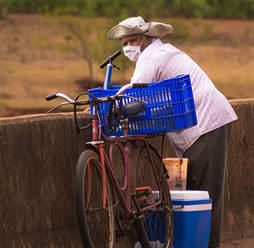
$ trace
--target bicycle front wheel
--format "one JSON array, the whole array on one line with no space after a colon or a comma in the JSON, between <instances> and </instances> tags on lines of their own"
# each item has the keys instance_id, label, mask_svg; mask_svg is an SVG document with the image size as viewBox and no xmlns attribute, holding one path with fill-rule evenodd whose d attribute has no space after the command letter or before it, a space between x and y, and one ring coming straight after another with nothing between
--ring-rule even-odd
<instances>
[{"instance_id":1,"label":"bicycle front wheel","mask_svg":"<svg viewBox=\"0 0 254 248\"><path fill-rule=\"evenodd\" d=\"M140 238L140 242L143 247L149 247L148 242L151 247L155 247L172 248L173 244L174 225L173 218L173 212L171 199L166 178L166 171L159 155L157 151L153 146L149 145L151 158L145 146L140 151L137 164L136 183L136 188L143 187L150 187L154 196L152 200L138 202L141 209L142 208L154 202L158 201L160 196L162 200L160 204L153 208L144 212L145 218L141 221L136 221L135 224L136 231ZM156 167L154 172L152 165L152 161ZM156 174L158 175L158 179L156 179Z\"/></svg>"},{"instance_id":2,"label":"bicycle front wheel","mask_svg":"<svg viewBox=\"0 0 254 248\"><path fill-rule=\"evenodd\" d=\"M96 247L112 248L114 243L114 223L113 200L111 186L108 179L106 182L106 204L103 208L102 185L102 176L101 165L98 154L92 150L85 150L80 156L77 165L75 178L77 219L81 237L84 247L89 248L98 248Z\"/></svg>"}]
</instances>

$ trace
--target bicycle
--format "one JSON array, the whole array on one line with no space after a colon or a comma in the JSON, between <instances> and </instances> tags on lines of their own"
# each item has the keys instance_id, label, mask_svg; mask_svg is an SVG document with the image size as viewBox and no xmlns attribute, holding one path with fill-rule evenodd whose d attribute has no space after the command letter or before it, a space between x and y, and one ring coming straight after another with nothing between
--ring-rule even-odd
<instances>
[{"instance_id":1,"label":"bicycle","mask_svg":"<svg viewBox=\"0 0 254 248\"><path fill-rule=\"evenodd\" d=\"M46 97L47 101L61 96L67 101L58 105L49 112L67 104L74 104L74 117L77 133L92 126L92 141L87 143L85 149L78 159L75 176L77 218L81 237L84 247L114 247L118 240L127 238L130 247L134 247L139 241L142 247L152 248L151 243L159 240L160 247L173 247L173 210L167 182L168 176L162 161L164 137L167 129L173 130L176 125L174 118L155 128L163 131L150 134L151 130L146 127L156 122L144 122L141 128L139 119L144 117L147 103L153 101L154 96L140 96L129 92L137 87L139 92L147 88L149 84L129 84L122 87L116 87L108 96L108 92L101 93L100 90L93 90L79 94L74 100L62 93L57 93ZM77 117L77 106L91 105L92 123L85 127L80 127ZM101 68L107 65L107 71L104 84L106 92L110 81L112 68L117 66L112 64L113 60L120 55L118 51L101 64ZM172 114L172 105L164 105L148 110L155 116L162 111ZM150 137L162 137L162 144L160 154L149 142ZM120 173L116 172L116 159L115 152L119 153L122 163L123 178L118 177ZM167 96L160 93L159 101L171 101ZM136 134L139 128L146 130L147 134ZM106 153L105 142L109 144L109 154ZM90 99L79 100L82 96L88 96ZM159 229L155 229L155 222L161 225Z\"/></svg>"}]
</instances>

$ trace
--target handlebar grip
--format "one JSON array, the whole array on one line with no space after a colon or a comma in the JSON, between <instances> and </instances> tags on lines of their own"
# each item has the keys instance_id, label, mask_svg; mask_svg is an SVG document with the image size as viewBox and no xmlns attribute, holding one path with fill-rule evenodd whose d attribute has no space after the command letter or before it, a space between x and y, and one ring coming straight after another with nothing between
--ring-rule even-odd
<instances>
[{"instance_id":1,"label":"handlebar grip","mask_svg":"<svg viewBox=\"0 0 254 248\"><path fill-rule=\"evenodd\" d=\"M109 63L108 59L104 61L100 66L101 70L102 69Z\"/></svg>"},{"instance_id":2,"label":"handlebar grip","mask_svg":"<svg viewBox=\"0 0 254 248\"><path fill-rule=\"evenodd\" d=\"M46 100L49 101L54 99L57 98L57 93L53 94L52 94L45 97Z\"/></svg>"},{"instance_id":3,"label":"handlebar grip","mask_svg":"<svg viewBox=\"0 0 254 248\"><path fill-rule=\"evenodd\" d=\"M101 70L102 69L109 63L114 61L113 60L119 56L122 52L123 51L119 50L117 51L112 55L105 60L100 66Z\"/></svg>"},{"instance_id":4,"label":"handlebar grip","mask_svg":"<svg viewBox=\"0 0 254 248\"><path fill-rule=\"evenodd\" d=\"M120 55L123 53L121 52L123 51L119 50L117 51L112 55L108 58L112 61Z\"/></svg>"},{"instance_id":5,"label":"handlebar grip","mask_svg":"<svg viewBox=\"0 0 254 248\"><path fill-rule=\"evenodd\" d=\"M132 86L133 84L133 88L147 88L148 87L148 83L133 83Z\"/></svg>"}]
</instances>

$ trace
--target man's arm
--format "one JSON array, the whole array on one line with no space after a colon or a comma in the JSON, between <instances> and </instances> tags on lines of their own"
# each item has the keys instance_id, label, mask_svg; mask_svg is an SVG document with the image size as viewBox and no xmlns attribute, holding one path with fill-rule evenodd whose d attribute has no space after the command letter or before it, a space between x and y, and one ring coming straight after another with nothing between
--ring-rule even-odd
<instances>
[{"instance_id":1,"label":"man's arm","mask_svg":"<svg viewBox=\"0 0 254 248\"><path fill-rule=\"evenodd\" d=\"M159 68L158 63L154 63L151 59L149 60L148 58L139 63L137 63L134 73L131 79L131 83L149 83L159 81L160 75L161 73Z\"/></svg>"}]
</instances>

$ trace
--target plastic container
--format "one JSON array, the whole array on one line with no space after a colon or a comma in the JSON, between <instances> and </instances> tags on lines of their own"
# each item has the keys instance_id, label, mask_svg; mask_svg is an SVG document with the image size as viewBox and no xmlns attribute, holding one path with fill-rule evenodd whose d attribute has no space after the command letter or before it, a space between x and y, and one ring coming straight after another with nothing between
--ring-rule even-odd
<instances>
[{"instance_id":1,"label":"plastic container","mask_svg":"<svg viewBox=\"0 0 254 248\"><path fill-rule=\"evenodd\" d=\"M164 158L163 161L168 173L169 177L167 180L168 184L170 190L186 190L187 175L187 171L188 159L186 158Z\"/></svg>"},{"instance_id":2,"label":"plastic container","mask_svg":"<svg viewBox=\"0 0 254 248\"><path fill-rule=\"evenodd\" d=\"M171 196L173 205L174 215L174 241L173 248L206 248L208 247L210 232L212 201L209 197L208 191L188 191L170 191ZM160 230L164 228L159 222L157 216L161 212L152 212L153 218L153 224L156 231L157 229L157 235L151 239L149 232L148 235L150 242L158 241L163 242L164 230ZM156 191L153 195L154 199L158 198L158 194Z\"/></svg>"},{"instance_id":3,"label":"plastic container","mask_svg":"<svg viewBox=\"0 0 254 248\"><path fill-rule=\"evenodd\" d=\"M174 239L174 248L206 248L208 247L210 232L212 201L209 197L208 192L204 191L171 191L171 196L173 205L174 213L174 228L175 232Z\"/></svg>"},{"instance_id":4,"label":"plastic container","mask_svg":"<svg viewBox=\"0 0 254 248\"><path fill-rule=\"evenodd\" d=\"M123 94L134 97L147 102L145 111L136 116L129 117L129 135L145 134L149 134L181 130L196 125L197 121L193 96L192 92L191 83L189 75L181 75L170 79L154 83L150 83L147 88L134 88L126 90ZM103 132L108 136L123 136L123 131L120 123L115 133L108 128L108 115L110 103L101 103L99 106L99 114ZM112 86L107 90L102 87L89 90L88 92L98 98L115 95L122 86ZM123 96L123 103L126 104L137 101ZM118 101L115 102L118 106Z\"/></svg>"}]
</instances>

